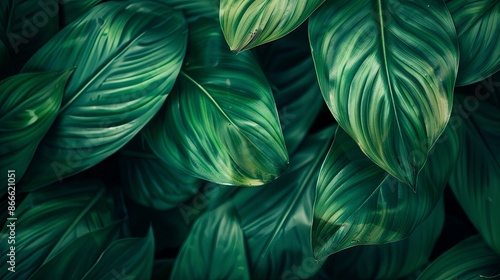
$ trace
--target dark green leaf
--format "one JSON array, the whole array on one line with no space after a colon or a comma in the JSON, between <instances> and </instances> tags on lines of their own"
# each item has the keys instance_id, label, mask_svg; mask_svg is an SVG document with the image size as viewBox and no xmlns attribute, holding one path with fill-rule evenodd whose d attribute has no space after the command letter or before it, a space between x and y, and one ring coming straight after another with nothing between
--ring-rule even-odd
<instances>
[{"instance_id":1,"label":"dark green leaf","mask_svg":"<svg viewBox=\"0 0 500 280\"><path fill-rule=\"evenodd\" d=\"M444 221L444 203L441 201L430 216L420 225L418 226L409 238L397 242L381 245L358 246L336 253L329 258L323 267L333 279L399 279L407 276L413 273L420 267L427 263L430 256L443 227Z\"/></svg>"},{"instance_id":2,"label":"dark green leaf","mask_svg":"<svg viewBox=\"0 0 500 280\"><path fill-rule=\"evenodd\" d=\"M156 1L164 3L167 5L172 7L176 10L182 11L187 21L187 22L191 23L202 17L207 17L213 19L218 19L219 13L218 0L154 0Z\"/></svg>"},{"instance_id":3,"label":"dark green leaf","mask_svg":"<svg viewBox=\"0 0 500 280\"><path fill-rule=\"evenodd\" d=\"M461 86L471 84L482 80L500 70L500 1L496 0L448 0L447 4L456 26L460 49L460 65L456 85Z\"/></svg>"},{"instance_id":4,"label":"dark green leaf","mask_svg":"<svg viewBox=\"0 0 500 280\"><path fill-rule=\"evenodd\" d=\"M314 67L308 42L307 35L307 25L304 24L296 30L284 38L280 40L262 46L256 49L259 54L264 72L270 83L274 86L273 90L287 149L290 154L293 154L303 139L324 105L324 104L316 77L315 72L311 71Z\"/></svg>"},{"instance_id":5,"label":"dark green leaf","mask_svg":"<svg viewBox=\"0 0 500 280\"><path fill-rule=\"evenodd\" d=\"M155 154L151 150L146 142L141 139L137 139L137 141L132 141L121 150L120 155L120 161L122 180L122 185L125 192L130 198L139 204L159 210L168 210L187 200L196 194L202 184L201 180L185 174L161 159Z\"/></svg>"},{"instance_id":6,"label":"dark green leaf","mask_svg":"<svg viewBox=\"0 0 500 280\"><path fill-rule=\"evenodd\" d=\"M173 259L159 259L161 260L156 260L154 263L152 275L151 280L163 280L170 279L170 276L173 269L173 267L175 260Z\"/></svg>"},{"instance_id":7,"label":"dark green leaf","mask_svg":"<svg viewBox=\"0 0 500 280\"><path fill-rule=\"evenodd\" d=\"M154 240L153 231L150 229L147 235L143 238L127 238L114 241L104 252L92 268L81 280L98 280L121 279L151 279L151 277L154 261Z\"/></svg>"},{"instance_id":8,"label":"dark green leaf","mask_svg":"<svg viewBox=\"0 0 500 280\"><path fill-rule=\"evenodd\" d=\"M250 272L246 255L245 243L244 236L234 209L229 205L224 205L218 209L204 214L196 221L175 262L171 277L171 279L250 279Z\"/></svg>"},{"instance_id":9,"label":"dark green leaf","mask_svg":"<svg viewBox=\"0 0 500 280\"><path fill-rule=\"evenodd\" d=\"M221 0L220 7L220 20L222 29L227 42L231 50L235 52L240 52L268 42L276 40L284 36L295 29L309 17L325 0L310 0L306 1L294 0L276 0L272 1L262 0Z\"/></svg>"},{"instance_id":10,"label":"dark green leaf","mask_svg":"<svg viewBox=\"0 0 500 280\"><path fill-rule=\"evenodd\" d=\"M443 1L408 1L380 0L362 1L338 0L325 3L311 18L309 27L312 52L321 89L328 106L341 127L357 142L363 152L374 162L395 177L415 188L418 174L425 164L426 158L415 155L415 151L426 154L433 146L445 128L451 113L453 92L458 66L458 44L452 17Z\"/></svg>"},{"instance_id":11,"label":"dark green leaf","mask_svg":"<svg viewBox=\"0 0 500 280\"><path fill-rule=\"evenodd\" d=\"M187 34L185 21L181 15L162 4L152 2L128 3L107 2L95 7L88 13L61 31L28 62L23 71L64 69L71 65L76 65L76 69L66 88L61 109L53 126L41 143L25 176L25 180L21 186L24 190L42 187L50 183L80 172L98 163L125 145L158 111L174 83L180 68L185 51Z\"/></svg>"},{"instance_id":12,"label":"dark green leaf","mask_svg":"<svg viewBox=\"0 0 500 280\"><path fill-rule=\"evenodd\" d=\"M10 54L13 59L13 63L8 65L0 64L0 73L16 73L29 58L55 35L59 31L58 0L2 0L0 3L0 39L8 49ZM55 71L61 71L65 69L59 69ZM71 67L72 65L65 68L66 69Z\"/></svg>"},{"instance_id":13,"label":"dark green leaf","mask_svg":"<svg viewBox=\"0 0 500 280\"><path fill-rule=\"evenodd\" d=\"M474 236L465 240L446 252L437 259L419 276L418 280L453 279L467 280L470 279L492 279L497 278L500 274L500 256L491 250L484 242L480 236Z\"/></svg>"},{"instance_id":14,"label":"dark green leaf","mask_svg":"<svg viewBox=\"0 0 500 280\"><path fill-rule=\"evenodd\" d=\"M288 156L279 122L276 108L270 87L255 58L251 53L245 53L237 56L230 52L225 45L219 27L215 21L204 19L190 25L190 42L187 57L174 89L162 109L144 129L144 135L153 151L162 159L192 176L221 184L254 186L263 184L273 180L287 168Z\"/></svg>"},{"instance_id":15,"label":"dark green leaf","mask_svg":"<svg viewBox=\"0 0 500 280\"><path fill-rule=\"evenodd\" d=\"M489 99L484 99L486 95L467 95L457 94L458 99L455 108L457 112L456 117L450 121L458 130L463 144L455 170L450 180L450 185L454 193L465 212L486 242L494 251L500 254L500 225L498 216L500 211L500 102L496 104ZM498 94L500 87L497 86L497 92L492 94Z\"/></svg>"},{"instance_id":16,"label":"dark green leaf","mask_svg":"<svg viewBox=\"0 0 500 280\"><path fill-rule=\"evenodd\" d=\"M60 4L61 12L60 10L62 21L60 25L63 27L68 25L87 12L93 7L103 0L58 0Z\"/></svg>"},{"instance_id":17,"label":"dark green leaf","mask_svg":"<svg viewBox=\"0 0 500 280\"><path fill-rule=\"evenodd\" d=\"M16 181L19 181L23 176L33 156L38 145L55 120L61 104L65 84L73 71L72 69L58 73L52 72L30 73L16 75L0 82L0 170L1 174L7 174L7 170L15 170ZM7 189L2 187L0 195L4 194Z\"/></svg>"},{"instance_id":18,"label":"dark green leaf","mask_svg":"<svg viewBox=\"0 0 500 280\"><path fill-rule=\"evenodd\" d=\"M103 185L95 181L83 181L79 182L70 182L60 185L56 188L46 189L32 192L26 197L16 210L16 237L15 241L17 270L14 274L5 269L0 271L0 279L26 279L40 266L49 262L77 239L83 236L114 224L118 221L114 210L114 202L106 193ZM8 227L3 227L0 242L7 245ZM7 246L3 246L0 260L4 265L8 259L7 252Z\"/></svg>"},{"instance_id":19,"label":"dark green leaf","mask_svg":"<svg viewBox=\"0 0 500 280\"><path fill-rule=\"evenodd\" d=\"M426 218L433 210L440 199L444 188L453 170L459 148L459 144L456 132L449 126L437 143L419 177L416 193L406 185L392 176L376 165L364 155L354 141L340 127L337 131L334 142L324 162L319 176L314 209L314 219L312 236L315 256L320 259L347 248L360 245L382 244L398 241L409 236Z\"/></svg>"}]
</instances>

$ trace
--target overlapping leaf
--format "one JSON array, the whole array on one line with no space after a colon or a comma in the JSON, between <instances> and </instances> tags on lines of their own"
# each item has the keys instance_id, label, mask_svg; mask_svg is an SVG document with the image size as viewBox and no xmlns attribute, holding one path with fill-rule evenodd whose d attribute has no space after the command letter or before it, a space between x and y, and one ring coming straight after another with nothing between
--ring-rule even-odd
<instances>
[{"instance_id":1,"label":"overlapping leaf","mask_svg":"<svg viewBox=\"0 0 500 280\"><path fill-rule=\"evenodd\" d=\"M296 30L284 38L280 40L262 46L256 49L259 55L264 72L270 83L274 86L273 91L279 115L285 141L288 152L292 155L306 135L322 108L324 104L314 71L311 71L314 67L307 38L307 25L304 24Z\"/></svg>"},{"instance_id":2,"label":"overlapping leaf","mask_svg":"<svg viewBox=\"0 0 500 280\"><path fill-rule=\"evenodd\" d=\"M65 84L73 71L73 69L58 73L54 72L27 73L14 76L0 82L0 172L7 175L7 170L15 170L17 182L21 179L27 168L39 143L51 126L56 117L59 110L62 99ZM0 194L5 193L6 189L0 190Z\"/></svg>"},{"instance_id":3,"label":"overlapping leaf","mask_svg":"<svg viewBox=\"0 0 500 280\"><path fill-rule=\"evenodd\" d=\"M465 240L446 252L437 259L419 276L418 280L451 279L492 279L497 278L500 273L500 256L491 250L484 242L480 236L474 236Z\"/></svg>"},{"instance_id":4,"label":"overlapping leaf","mask_svg":"<svg viewBox=\"0 0 500 280\"><path fill-rule=\"evenodd\" d=\"M234 204L241 221L241 225L245 235L252 275L252 279L308 279L316 273L322 265L313 258L311 247L312 206L314 199L315 186L321 165L331 143L334 133L334 128L329 127L313 135L307 137L302 143L296 153L292 156L290 168L277 180L261 188L243 188L230 192L230 199Z\"/></svg>"},{"instance_id":5,"label":"overlapping leaf","mask_svg":"<svg viewBox=\"0 0 500 280\"><path fill-rule=\"evenodd\" d=\"M337 121L358 144L366 155L379 166L400 180L415 188L418 174L425 163L426 157L415 155L415 151L427 153L444 130L451 112L453 88L458 68L458 42L451 16L443 1L396 1L382 0L362 1L340 0L327 2L311 17L309 26L311 47L321 90L328 105Z\"/></svg>"},{"instance_id":6,"label":"overlapping leaf","mask_svg":"<svg viewBox=\"0 0 500 280\"><path fill-rule=\"evenodd\" d=\"M239 223L237 216L233 208L229 205L223 205L222 208L203 214L195 223L177 258L172 272L171 279L250 279L250 271L246 255L244 235Z\"/></svg>"},{"instance_id":7,"label":"overlapping leaf","mask_svg":"<svg viewBox=\"0 0 500 280\"><path fill-rule=\"evenodd\" d=\"M500 112L500 102L493 102L492 98L481 101L478 97L487 98L485 94L465 96L457 93L458 98L456 108L466 114L457 115L461 118L453 122L458 129L463 146L460 152L456 168L450 180L450 185L454 193L467 215L486 242L494 251L500 254L500 224L498 215L500 211ZM497 83L497 92L488 93L492 95L498 95L500 88Z\"/></svg>"},{"instance_id":8,"label":"overlapping leaf","mask_svg":"<svg viewBox=\"0 0 500 280\"><path fill-rule=\"evenodd\" d=\"M185 174L174 167L163 161L155 154L151 150L145 141L139 141L143 139L137 139L138 141L132 141L122 149L120 153L121 157L120 162L121 166L122 186L126 194L133 200L139 204L159 210L168 210L187 200L196 194L202 184L201 180Z\"/></svg>"},{"instance_id":9,"label":"overlapping leaf","mask_svg":"<svg viewBox=\"0 0 500 280\"><path fill-rule=\"evenodd\" d=\"M208 19L201 19L190 25L190 42L186 60L175 86L167 101L160 111L143 131L150 147L161 159L175 166L190 175L220 184L253 186L260 185L273 180L287 168L288 158L271 89L254 56L250 53L235 55L228 50L216 22Z\"/></svg>"},{"instance_id":10,"label":"overlapping leaf","mask_svg":"<svg viewBox=\"0 0 500 280\"><path fill-rule=\"evenodd\" d=\"M59 70L75 65L76 69L66 88L61 109L55 122L39 146L21 187L28 189L38 188L91 167L115 152L129 141L153 116L160 108L174 83L180 69L185 51L187 34L185 21L181 15L164 5L153 2L129 3L106 2L93 8L90 12L61 31L28 62L22 71L49 70Z\"/></svg>"},{"instance_id":11,"label":"overlapping leaf","mask_svg":"<svg viewBox=\"0 0 500 280\"><path fill-rule=\"evenodd\" d=\"M93 7L103 0L58 0L60 4L60 12L62 20L60 26L66 26L68 25L87 12Z\"/></svg>"},{"instance_id":12,"label":"overlapping leaf","mask_svg":"<svg viewBox=\"0 0 500 280\"><path fill-rule=\"evenodd\" d=\"M460 65L456 85L459 86L467 85L482 80L500 70L500 1L494 0L448 0L447 4L453 18L457 31L460 49Z\"/></svg>"},{"instance_id":13,"label":"overlapping leaf","mask_svg":"<svg viewBox=\"0 0 500 280\"><path fill-rule=\"evenodd\" d=\"M30 193L23 201L16 210L16 237L15 241L16 255L16 262L20 265L14 274L5 269L0 272L0 279L27 279L38 267L49 262L61 253L77 239L88 234L114 225L119 221L114 210L114 203L110 196L106 194L104 186L98 182L92 181L84 181L80 182L69 182L56 188L41 190ZM3 244L7 244L8 232L9 228L3 227L0 240ZM2 253L0 259L4 265L8 259L7 252L9 246L2 246ZM95 244L107 246L107 240L96 240ZM108 238L109 234L99 235L104 238ZM105 248L101 246L101 251Z\"/></svg>"},{"instance_id":14,"label":"overlapping leaf","mask_svg":"<svg viewBox=\"0 0 500 280\"><path fill-rule=\"evenodd\" d=\"M0 1L0 39L8 49L10 54L13 59L14 64L0 64L0 76L4 73L16 73L29 58L51 38L56 34L59 29L58 6L57 1L23 0ZM58 71L65 70L60 68Z\"/></svg>"},{"instance_id":15,"label":"overlapping leaf","mask_svg":"<svg viewBox=\"0 0 500 280\"><path fill-rule=\"evenodd\" d=\"M432 211L440 199L444 188L452 172L456 161L459 148L459 144L456 132L449 126L438 142L419 177L418 187L416 193L406 185L392 176L376 165L365 156L353 140L340 127L337 131L334 142L324 162L319 176L314 207L314 218L312 235L315 258L322 259L329 255L350 247L361 245L382 244L398 241L409 236L426 218Z\"/></svg>"},{"instance_id":16,"label":"overlapping leaf","mask_svg":"<svg viewBox=\"0 0 500 280\"><path fill-rule=\"evenodd\" d=\"M311 0L307 1L293 0L277 0L273 1L261 0L221 0L220 5L220 22L226 40L231 50L235 52L240 52L271 41L281 38L296 28L308 18L325 0Z\"/></svg>"},{"instance_id":17,"label":"overlapping leaf","mask_svg":"<svg viewBox=\"0 0 500 280\"><path fill-rule=\"evenodd\" d=\"M336 253L329 258L323 267L333 279L401 279L413 273L427 262L431 254L443 227L444 221L444 203L441 201L430 216L420 225L414 231L409 238L396 242L382 245L362 246L355 247Z\"/></svg>"}]
</instances>

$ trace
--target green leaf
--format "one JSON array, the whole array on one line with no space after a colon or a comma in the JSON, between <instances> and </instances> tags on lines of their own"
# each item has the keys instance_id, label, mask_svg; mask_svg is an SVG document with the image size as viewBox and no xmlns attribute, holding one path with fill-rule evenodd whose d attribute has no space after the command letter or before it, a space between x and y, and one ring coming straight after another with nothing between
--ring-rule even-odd
<instances>
[{"instance_id":1,"label":"green leaf","mask_svg":"<svg viewBox=\"0 0 500 280\"><path fill-rule=\"evenodd\" d=\"M281 125L287 149L290 154L293 154L305 136L323 107L324 104L316 77L315 72L311 71L314 67L308 42L307 35L307 25L304 24L283 39L255 48L259 54L263 70L273 87L274 96L280 118Z\"/></svg>"},{"instance_id":2,"label":"green leaf","mask_svg":"<svg viewBox=\"0 0 500 280\"><path fill-rule=\"evenodd\" d=\"M473 236L461 242L446 252L437 259L419 276L418 280L451 279L492 279L497 277L500 273L500 256L491 250L484 242L480 236Z\"/></svg>"},{"instance_id":3,"label":"green leaf","mask_svg":"<svg viewBox=\"0 0 500 280\"><path fill-rule=\"evenodd\" d=\"M147 235L143 238L126 238L114 241L104 252L88 273L81 279L84 280L97 280L120 279L150 279L151 277L154 261L154 240L153 231L150 229Z\"/></svg>"},{"instance_id":4,"label":"green leaf","mask_svg":"<svg viewBox=\"0 0 500 280\"><path fill-rule=\"evenodd\" d=\"M250 271L246 255L244 236L234 209L229 205L223 205L219 209L203 214L195 223L187 239L183 245L175 262L173 270L170 279L250 279L249 275Z\"/></svg>"},{"instance_id":5,"label":"green leaf","mask_svg":"<svg viewBox=\"0 0 500 280\"><path fill-rule=\"evenodd\" d=\"M93 7L103 0L58 0L59 2L61 11L60 12L62 21L61 24L62 27L69 25L71 23L87 12Z\"/></svg>"},{"instance_id":6,"label":"green leaf","mask_svg":"<svg viewBox=\"0 0 500 280\"><path fill-rule=\"evenodd\" d=\"M261 0L221 0L219 17L222 29L226 40L231 50L237 53L278 39L286 35L295 29L309 17L325 0L310 0L306 1L294 0L277 0L273 1Z\"/></svg>"},{"instance_id":7,"label":"green leaf","mask_svg":"<svg viewBox=\"0 0 500 280\"><path fill-rule=\"evenodd\" d=\"M482 80L500 70L500 1L494 0L448 0L447 4L453 18L456 28L459 41L460 51L460 65L457 79L456 86L461 86L471 84Z\"/></svg>"},{"instance_id":8,"label":"green leaf","mask_svg":"<svg viewBox=\"0 0 500 280\"><path fill-rule=\"evenodd\" d=\"M121 223L117 223L110 226L86 234L76 239L53 258L45 264L40 267L29 279L34 280L54 279L55 276L58 279L81 279L98 259L108 244L112 242L117 236Z\"/></svg>"},{"instance_id":9,"label":"green leaf","mask_svg":"<svg viewBox=\"0 0 500 280\"><path fill-rule=\"evenodd\" d=\"M7 170L15 170L16 180L20 180L23 176L29 164L38 145L55 120L61 104L64 87L74 68L63 72L49 72L18 74L0 82L0 170L2 174L7 174ZM0 192L0 195L4 194L6 190L4 187Z\"/></svg>"},{"instance_id":10,"label":"green leaf","mask_svg":"<svg viewBox=\"0 0 500 280\"><path fill-rule=\"evenodd\" d=\"M254 186L263 184L276 179L288 166L288 156L279 122L276 108L270 87L255 58L251 53L245 53L237 56L227 50L218 26L216 22L208 19L203 19L190 24L190 32L189 47L185 63L173 90L164 106L143 131L145 137L152 150L163 160L180 169L189 175L220 184Z\"/></svg>"},{"instance_id":11,"label":"green leaf","mask_svg":"<svg viewBox=\"0 0 500 280\"><path fill-rule=\"evenodd\" d=\"M314 207L314 218L312 236L315 258L322 259L329 255L350 247L361 245L383 244L398 241L409 236L429 215L441 198L443 190L452 172L456 161L459 148L459 144L456 132L449 126L437 143L420 175L418 187L416 193L400 181L390 175L367 158L352 139L340 127L337 131L334 142L324 162L319 176Z\"/></svg>"},{"instance_id":12,"label":"green leaf","mask_svg":"<svg viewBox=\"0 0 500 280\"><path fill-rule=\"evenodd\" d=\"M425 164L426 158L414 153L428 153L445 128L450 116L452 105L453 89L458 67L458 48L457 37L451 16L443 1L405 1L383 0L361 1L339 0L326 2L311 18L309 27L311 47L321 90L328 106L341 127L357 142L363 152L374 162L395 177L415 188L419 171Z\"/></svg>"},{"instance_id":13,"label":"green leaf","mask_svg":"<svg viewBox=\"0 0 500 280\"><path fill-rule=\"evenodd\" d=\"M15 241L16 257L17 268L15 274L5 269L0 272L0 279L27 279L38 267L49 262L77 239L86 234L94 232L119 222L114 211L114 203L110 196L106 194L104 187L101 183L94 181L81 181L79 182L70 182L60 185L56 188L52 188L31 192L23 201L15 211L16 219L16 237ZM5 264L8 259L7 253L7 246L2 246L0 261ZM8 228L4 226L0 239L3 244L7 244Z\"/></svg>"},{"instance_id":14,"label":"green leaf","mask_svg":"<svg viewBox=\"0 0 500 280\"><path fill-rule=\"evenodd\" d=\"M185 174L161 159L155 154L151 150L146 142L141 139L129 142L120 152L120 163L123 189L130 198L139 204L159 210L166 210L171 209L195 195L202 184L202 180Z\"/></svg>"},{"instance_id":15,"label":"green leaf","mask_svg":"<svg viewBox=\"0 0 500 280\"><path fill-rule=\"evenodd\" d=\"M0 72L17 73L22 66L30 57L56 34L59 29L58 4L56 0L49 1L33 0L5 0L0 2L0 39L8 49L13 60L13 63L8 65L0 64ZM62 71L62 68L57 71Z\"/></svg>"},{"instance_id":16,"label":"green leaf","mask_svg":"<svg viewBox=\"0 0 500 280\"><path fill-rule=\"evenodd\" d=\"M330 256L323 267L333 279L399 279L409 276L422 266L427 263L443 227L444 221L444 204L442 200L441 201L430 216L420 225L414 231L409 238L396 242L382 245L362 246L353 247Z\"/></svg>"},{"instance_id":17,"label":"green leaf","mask_svg":"<svg viewBox=\"0 0 500 280\"><path fill-rule=\"evenodd\" d=\"M164 3L169 6L170 6L176 10L182 11L188 23L191 23L195 21L200 18L205 17L213 19L218 19L219 13L218 1L214 0L154 0L156 1Z\"/></svg>"},{"instance_id":18,"label":"green leaf","mask_svg":"<svg viewBox=\"0 0 500 280\"><path fill-rule=\"evenodd\" d=\"M282 176L275 181L261 188L239 188L233 192L229 192L231 201L235 205L247 243L249 259L252 273L252 279L307 279L315 274L322 266L313 257L311 245L312 208L316 183L321 165L330 145L335 131L333 127L329 127L315 134L308 136L301 144L297 152L292 156L290 167Z\"/></svg>"},{"instance_id":19,"label":"green leaf","mask_svg":"<svg viewBox=\"0 0 500 280\"><path fill-rule=\"evenodd\" d=\"M496 252L500 254L500 225L498 217L500 209L500 102L496 103L489 99L485 99L487 95L468 95L456 94L457 98L455 109L458 115L449 121L458 129L463 146L460 152L456 168L449 183L460 204L471 221L489 246ZM492 94L498 94L500 88L497 83L497 92Z\"/></svg>"},{"instance_id":20,"label":"green leaf","mask_svg":"<svg viewBox=\"0 0 500 280\"><path fill-rule=\"evenodd\" d=\"M128 3L107 2L93 8L90 12L61 31L28 62L22 71L55 70L64 69L75 64L76 69L66 87L61 110L53 126L41 143L20 187L24 190L39 188L92 167L125 145L158 111L172 87L180 69L185 51L187 34L185 21L181 15L164 5L152 2Z\"/></svg>"},{"instance_id":21,"label":"green leaf","mask_svg":"<svg viewBox=\"0 0 500 280\"><path fill-rule=\"evenodd\" d=\"M155 260L154 267L153 265L153 270L151 280L161 280L170 279L170 276L172 272L175 261L174 259L161 259L159 260Z\"/></svg>"}]
</instances>

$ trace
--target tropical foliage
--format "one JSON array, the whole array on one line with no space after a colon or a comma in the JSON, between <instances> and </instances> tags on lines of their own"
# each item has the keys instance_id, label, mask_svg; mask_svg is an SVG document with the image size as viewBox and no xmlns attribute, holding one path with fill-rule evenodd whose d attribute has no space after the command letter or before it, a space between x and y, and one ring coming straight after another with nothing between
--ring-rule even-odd
<instances>
[{"instance_id":1,"label":"tropical foliage","mask_svg":"<svg viewBox=\"0 0 500 280\"><path fill-rule=\"evenodd\" d=\"M0 2L0 167L3 180L1 192L1 279L471 279L500 277L500 41L500 1L492 0L403 1L399 0L273 0L9 0Z\"/></svg>"}]
</instances>

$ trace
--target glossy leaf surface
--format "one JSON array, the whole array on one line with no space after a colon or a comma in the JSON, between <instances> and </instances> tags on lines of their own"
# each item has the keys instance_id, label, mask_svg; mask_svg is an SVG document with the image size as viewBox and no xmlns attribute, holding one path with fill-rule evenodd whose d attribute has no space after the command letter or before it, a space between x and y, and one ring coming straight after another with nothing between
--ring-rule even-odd
<instances>
[{"instance_id":1,"label":"glossy leaf surface","mask_svg":"<svg viewBox=\"0 0 500 280\"><path fill-rule=\"evenodd\" d=\"M288 156L278 118L276 107L270 87L255 57L250 53L235 55L228 50L223 40L219 27L215 21L204 19L190 25L189 48L185 62L174 89L158 114L145 128L143 134L151 148L161 159L177 167L189 175L220 184L254 186L263 184L273 180L287 168Z\"/></svg>"},{"instance_id":2,"label":"glossy leaf surface","mask_svg":"<svg viewBox=\"0 0 500 280\"><path fill-rule=\"evenodd\" d=\"M398 241L409 236L430 214L440 199L445 186L453 170L456 161L459 148L459 143L455 131L449 127L445 132L433 151L420 175L418 187L416 193L406 185L393 177L375 164L364 155L354 141L340 127L337 131L334 142L324 162L318 180L314 210L314 219L312 235L313 239L313 246L316 258L323 259L329 255L350 247L361 245L383 244Z\"/></svg>"},{"instance_id":3,"label":"glossy leaf surface","mask_svg":"<svg viewBox=\"0 0 500 280\"><path fill-rule=\"evenodd\" d=\"M90 10L93 7L103 0L58 0L60 4L60 11L62 20L61 25L63 27L68 25Z\"/></svg>"},{"instance_id":4,"label":"glossy leaf surface","mask_svg":"<svg viewBox=\"0 0 500 280\"><path fill-rule=\"evenodd\" d=\"M29 164L38 145L51 126L56 117L60 107L63 95L65 85L73 70L72 69L58 73L54 72L29 73L16 75L0 82L0 170L2 174L7 174L7 170L15 170L16 181L19 181L23 176ZM4 188L0 193L2 194L7 190Z\"/></svg>"},{"instance_id":5,"label":"glossy leaf surface","mask_svg":"<svg viewBox=\"0 0 500 280\"><path fill-rule=\"evenodd\" d=\"M240 52L268 42L276 40L284 36L295 29L309 17L325 0L310 0L306 1L294 0L276 0L272 1L262 0L221 0L220 5L220 21L223 32L230 49L235 52Z\"/></svg>"},{"instance_id":6,"label":"glossy leaf surface","mask_svg":"<svg viewBox=\"0 0 500 280\"><path fill-rule=\"evenodd\" d=\"M154 115L160 108L173 85L179 71L185 51L187 34L185 21L182 16L165 5L152 2L130 3L106 2L96 7L60 32L28 62L22 71L49 70L65 69L69 66L75 65L76 69L66 87L61 110L53 126L41 143L34 157L33 163L26 174L23 189L31 189L38 188L82 171L93 166L115 152L128 142Z\"/></svg>"},{"instance_id":7,"label":"glossy leaf surface","mask_svg":"<svg viewBox=\"0 0 500 280\"><path fill-rule=\"evenodd\" d=\"M199 217L195 223L187 239L183 245L175 262L173 270L171 275L171 279L250 279L250 271L246 255L246 251L244 235L235 212L230 206L223 205L221 209L217 209L212 212L208 212Z\"/></svg>"},{"instance_id":8,"label":"glossy leaf surface","mask_svg":"<svg viewBox=\"0 0 500 280\"><path fill-rule=\"evenodd\" d=\"M362 1L340 0L326 2L311 18L309 23L310 41L320 87L327 104L339 124L358 144L363 152L374 162L395 177L413 187L416 187L418 174L425 164L426 158L415 155L415 151L426 153L430 150L445 128L451 114L453 90L458 67L458 44L452 17L443 1L412 1L380 0Z\"/></svg>"},{"instance_id":9,"label":"glossy leaf surface","mask_svg":"<svg viewBox=\"0 0 500 280\"><path fill-rule=\"evenodd\" d=\"M448 0L447 4L456 26L460 49L460 65L457 79L456 86L461 86L471 84L482 80L500 70L500 1L494 0Z\"/></svg>"},{"instance_id":10,"label":"glossy leaf surface","mask_svg":"<svg viewBox=\"0 0 500 280\"><path fill-rule=\"evenodd\" d=\"M461 242L457 245L446 252L433 262L427 268L419 277L418 280L451 279L471 280L474 279L493 279L498 277L500 265L500 256L491 250L484 242L480 236L473 236Z\"/></svg>"}]
</instances>

